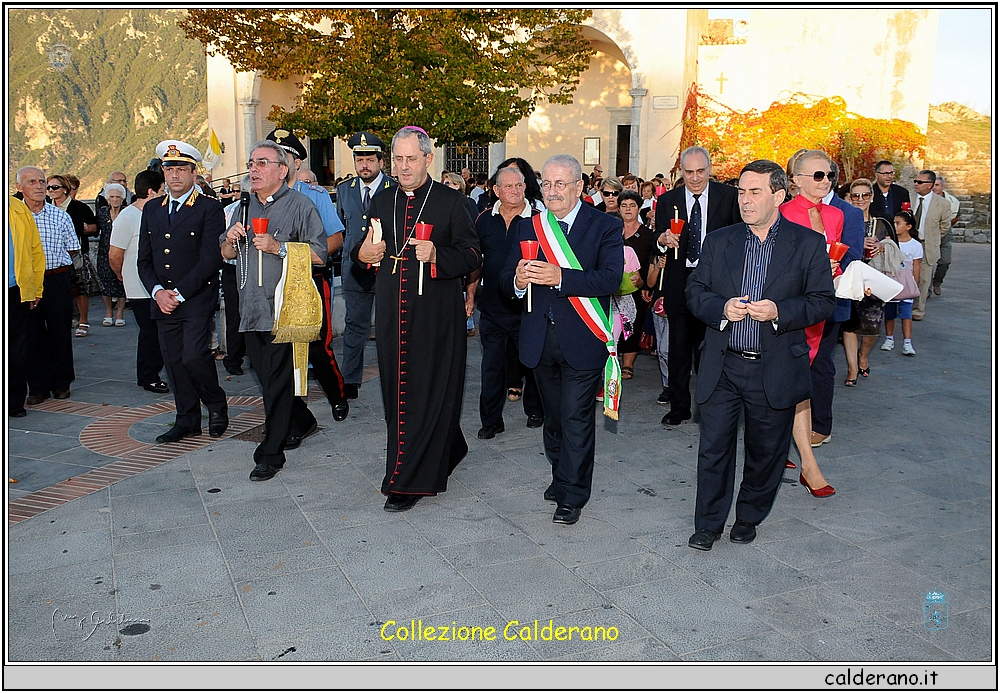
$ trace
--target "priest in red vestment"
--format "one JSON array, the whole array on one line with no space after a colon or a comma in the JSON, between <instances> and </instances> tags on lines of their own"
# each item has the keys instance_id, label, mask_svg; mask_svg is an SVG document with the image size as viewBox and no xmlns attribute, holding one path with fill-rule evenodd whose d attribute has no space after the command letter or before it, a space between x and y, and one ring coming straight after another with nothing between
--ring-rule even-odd
<instances>
[{"instance_id":1,"label":"priest in red vestment","mask_svg":"<svg viewBox=\"0 0 1000 693\"><path fill-rule=\"evenodd\" d=\"M460 424L466 370L467 340L462 278L481 266L478 238L464 195L432 180L427 171L433 160L433 147L427 134L421 128L405 127L396 133L391 142L392 161L399 179L399 187L378 193L371 201L370 218L381 227L381 240L374 229L350 252L355 265L375 273L376 343L387 429L386 473L380 490L387 495L385 510L393 513L408 510L422 497L446 491L448 476L469 451ZM429 240L420 240L422 224L431 225Z\"/></svg>"}]
</instances>

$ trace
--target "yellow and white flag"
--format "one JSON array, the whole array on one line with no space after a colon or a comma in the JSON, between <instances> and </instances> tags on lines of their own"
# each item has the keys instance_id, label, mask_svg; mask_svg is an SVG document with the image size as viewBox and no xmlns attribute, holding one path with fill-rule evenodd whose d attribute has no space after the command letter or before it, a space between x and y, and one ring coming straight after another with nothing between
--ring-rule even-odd
<instances>
[{"instance_id":1,"label":"yellow and white flag","mask_svg":"<svg viewBox=\"0 0 1000 693\"><path fill-rule=\"evenodd\" d=\"M210 128L210 141L209 146L202 158L202 164L206 170L210 170L217 164L222 153L221 145L213 128Z\"/></svg>"}]
</instances>

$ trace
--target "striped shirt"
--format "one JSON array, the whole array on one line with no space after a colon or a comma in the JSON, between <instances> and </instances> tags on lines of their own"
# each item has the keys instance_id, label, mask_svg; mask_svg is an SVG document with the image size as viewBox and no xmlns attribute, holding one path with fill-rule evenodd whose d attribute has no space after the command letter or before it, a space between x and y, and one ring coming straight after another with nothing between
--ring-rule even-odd
<instances>
[{"instance_id":1,"label":"striped shirt","mask_svg":"<svg viewBox=\"0 0 1000 693\"><path fill-rule=\"evenodd\" d=\"M69 214L50 203L46 202L38 214L33 213L38 229L46 259L46 271L73 264L68 251L80 250L80 243L75 231L73 222Z\"/></svg>"},{"instance_id":2,"label":"striped shirt","mask_svg":"<svg viewBox=\"0 0 1000 693\"><path fill-rule=\"evenodd\" d=\"M763 288L771 258L780 218L780 214L769 230L765 239L762 243L747 225L746 236L744 269L741 290L741 295L748 295L751 302L761 300ZM747 315L744 319L733 323L733 327L730 336L729 347L737 351L760 352L760 323Z\"/></svg>"}]
</instances>

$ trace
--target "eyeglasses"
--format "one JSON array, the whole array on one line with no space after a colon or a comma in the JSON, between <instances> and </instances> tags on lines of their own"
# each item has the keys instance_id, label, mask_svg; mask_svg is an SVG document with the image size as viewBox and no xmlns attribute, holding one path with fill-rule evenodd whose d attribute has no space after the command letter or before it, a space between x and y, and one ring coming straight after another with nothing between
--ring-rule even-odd
<instances>
[{"instance_id":1,"label":"eyeglasses","mask_svg":"<svg viewBox=\"0 0 1000 693\"><path fill-rule=\"evenodd\" d=\"M610 191L601 191L601 195L608 197L618 197L620 193L620 191L612 190Z\"/></svg>"},{"instance_id":2,"label":"eyeglasses","mask_svg":"<svg viewBox=\"0 0 1000 693\"><path fill-rule=\"evenodd\" d=\"M280 164L280 162L273 161L265 159L252 159L247 161L247 166L248 170L252 170L256 168L265 168L271 164Z\"/></svg>"},{"instance_id":3,"label":"eyeglasses","mask_svg":"<svg viewBox=\"0 0 1000 693\"><path fill-rule=\"evenodd\" d=\"M575 182L570 182L558 180L556 181L551 181L543 180L540 185L540 186L543 191L547 191L553 188L560 192L564 191L569 186L574 185Z\"/></svg>"},{"instance_id":4,"label":"eyeglasses","mask_svg":"<svg viewBox=\"0 0 1000 693\"><path fill-rule=\"evenodd\" d=\"M893 170L884 170L882 171L877 171L876 174L879 175L892 175L896 172Z\"/></svg>"},{"instance_id":5,"label":"eyeglasses","mask_svg":"<svg viewBox=\"0 0 1000 693\"><path fill-rule=\"evenodd\" d=\"M112 183L123 185L124 185L128 182L124 179L114 179L116 180L112 180Z\"/></svg>"},{"instance_id":6,"label":"eyeglasses","mask_svg":"<svg viewBox=\"0 0 1000 693\"><path fill-rule=\"evenodd\" d=\"M873 194L872 192L854 193L853 192L849 194L850 199L855 200L862 200L871 198Z\"/></svg>"},{"instance_id":7,"label":"eyeglasses","mask_svg":"<svg viewBox=\"0 0 1000 693\"><path fill-rule=\"evenodd\" d=\"M63 189L65 189L65 187L60 185L50 185L45 188L49 191L53 191Z\"/></svg>"},{"instance_id":8,"label":"eyeglasses","mask_svg":"<svg viewBox=\"0 0 1000 693\"><path fill-rule=\"evenodd\" d=\"M933 181L925 180L914 179L914 184L929 185L933 185Z\"/></svg>"},{"instance_id":9,"label":"eyeglasses","mask_svg":"<svg viewBox=\"0 0 1000 693\"><path fill-rule=\"evenodd\" d=\"M599 168L595 168L594 171L594 173L603 173L603 169Z\"/></svg>"},{"instance_id":10,"label":"eyeglasses","mask_svg":"<svg viewBox=\"0 0 1000 693\"><path fill-rule=\"evenodd\" d=\"M832 171L827 172L817 171L811 174L804 173L794 174L797 176L802 176L811 177L816 182L821 182L824 178L828 178L832 182L836 182L837 174Z\"/></svg>"}]
</instances>

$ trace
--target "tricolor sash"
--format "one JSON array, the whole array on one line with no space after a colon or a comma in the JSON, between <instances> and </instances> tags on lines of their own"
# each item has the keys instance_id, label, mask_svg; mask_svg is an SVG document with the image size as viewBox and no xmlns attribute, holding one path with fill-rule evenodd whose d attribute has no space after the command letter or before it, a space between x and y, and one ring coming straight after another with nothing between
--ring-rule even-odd
<instances>
[{"instance_id":1,"label":"tricolor sash","mask_svg":"<svg viewBox=\"0 0 1000 693\"><path fill-rule=\"evenodd\" d=\"M592 333L606 345L609 355L605 366L604 389L604 415L617 421L620 393L621 369L617 359L617 351L611 325L610 314L604 308L597 297L570 296L569 301L577 313ZM547 259L563 268L578 270L583 269L551 210L531 217L538 242Z\"/></svg>"}]
</instances>

